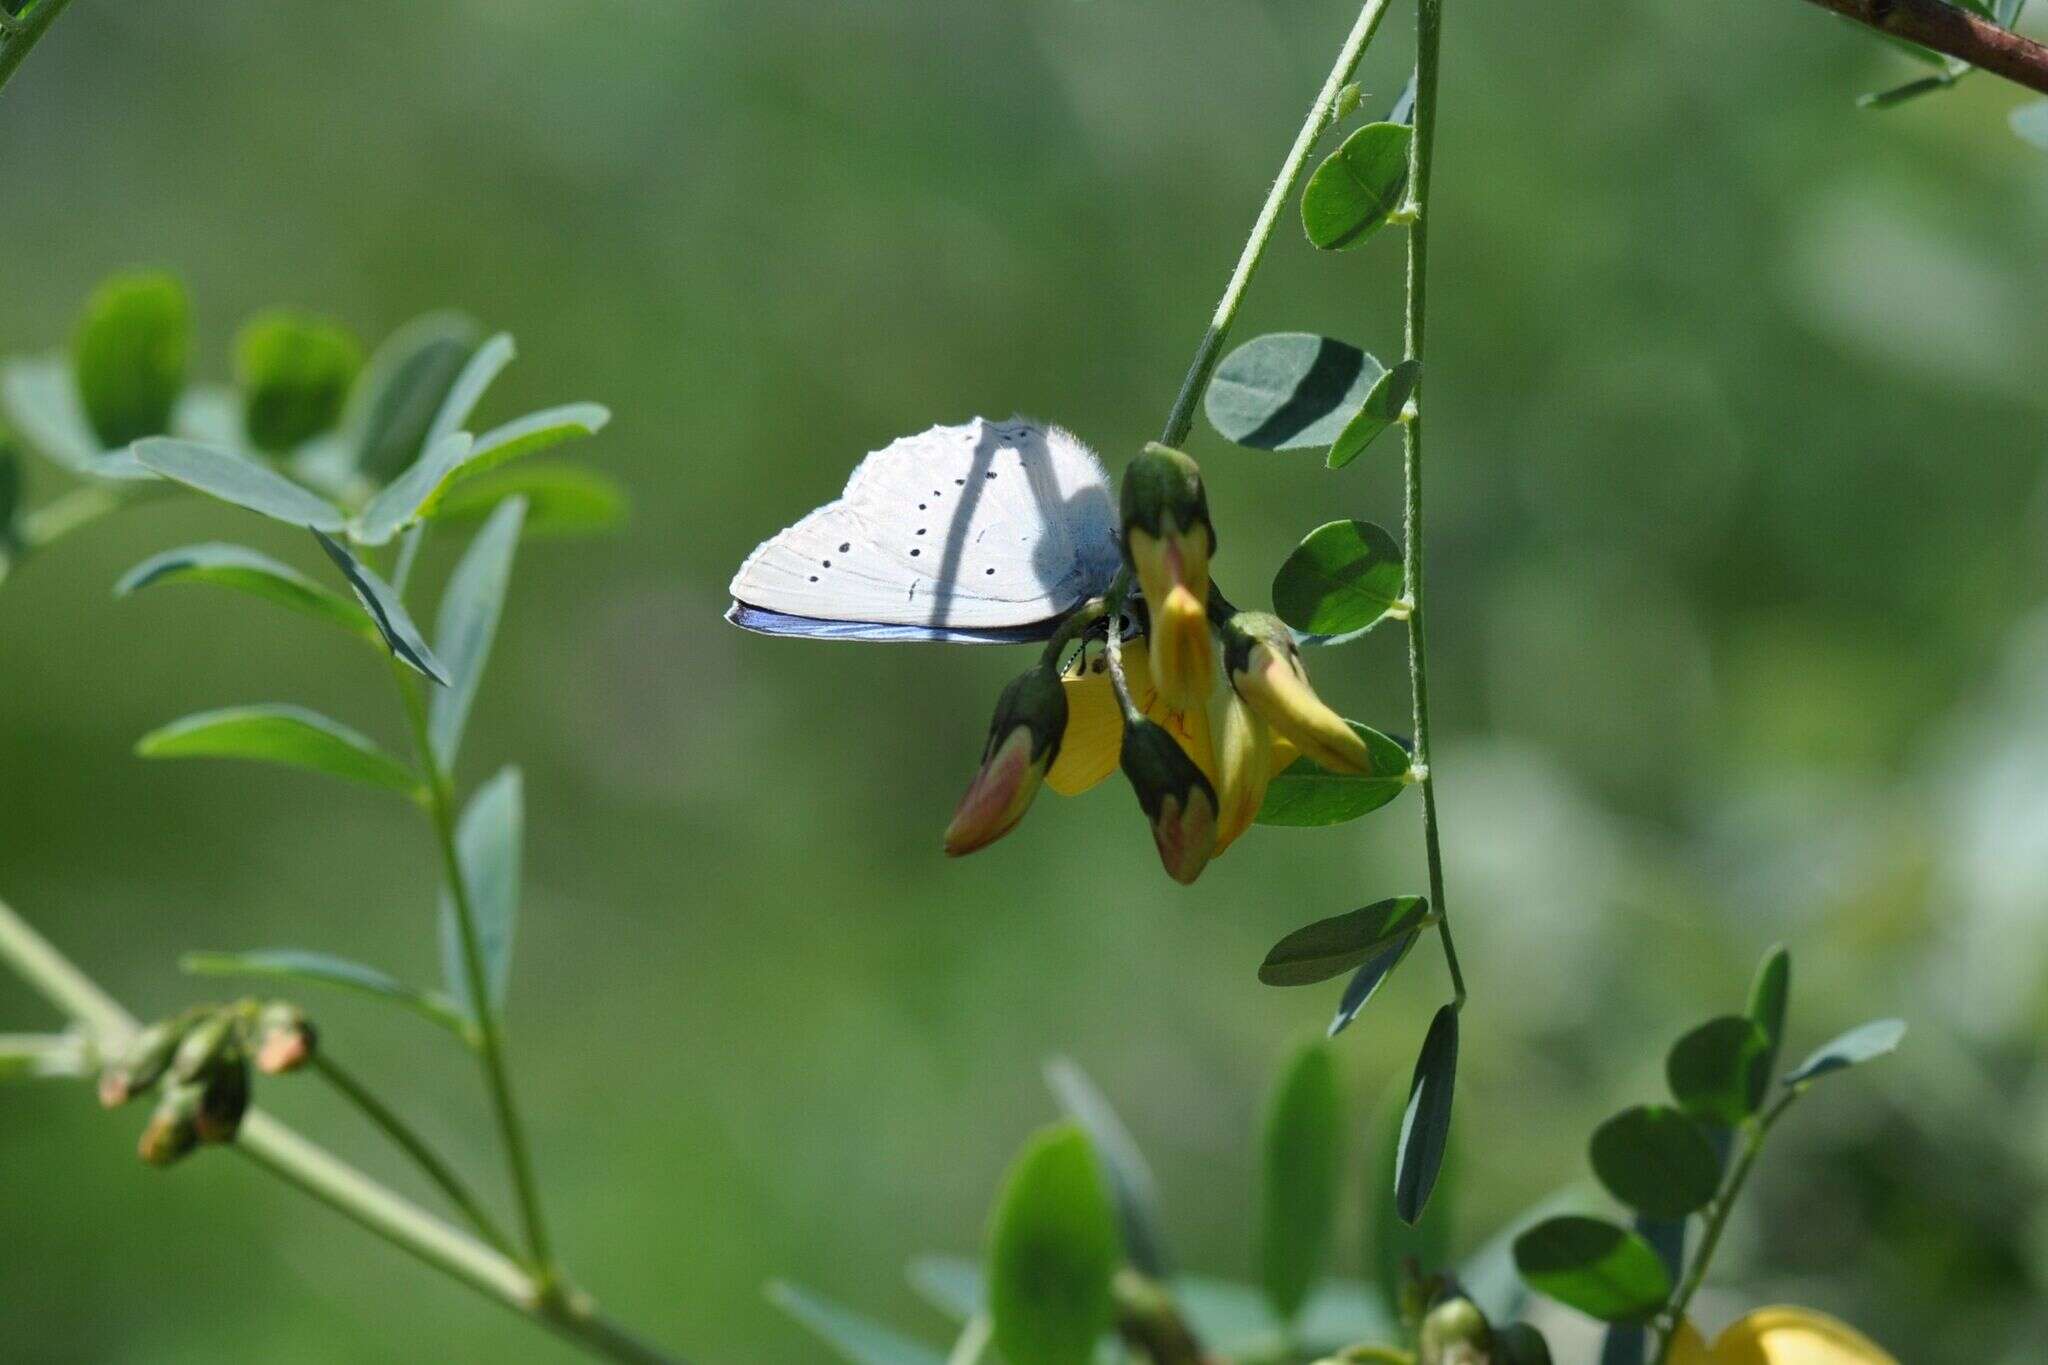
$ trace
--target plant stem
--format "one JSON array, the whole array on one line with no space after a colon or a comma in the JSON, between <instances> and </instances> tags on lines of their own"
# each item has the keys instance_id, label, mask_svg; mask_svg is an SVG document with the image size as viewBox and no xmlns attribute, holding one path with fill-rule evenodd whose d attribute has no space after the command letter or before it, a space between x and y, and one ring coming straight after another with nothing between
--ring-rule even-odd
<instances>
[{"instance_id":1,"label":"plant stem","mask_svg":"<svg viewBox=\"0 0 2048 1365\"><path fill-rule=\"evenodd\" d=\"M426 805L436 838L454 910L462 952L462 966L477 1030L478 1050L519 1208L527 1248L543 1287L551 1285L556 1271L540 1208L537 1183L504 1058L502 1032L490 994L472 900L456 843L453 786L432 745L426 710L417 687L394 657L390 664L404 704L418 760L427 781Z\"/></svg>"},{"instance_id":2,"label":"plant stem","mask_svg":"<svg viewBox=\"0 0 2048 1365\"><path fill-rule=\"evenodd\" d=\"M378 1236L599 1358L639 1365L677 1365L673 1358L638 1340L601 1314L585 1295L549 1291L514 1260L436 1218L260 1110L251 1110L244 1118L234 1147L257 1165L306 1192ZM0 960L69 1019L87 1028L102 1055L119 1050L137 1027L134 1017L0 900Z\"/></svg>"},{"instance_id":3,"label":"plant stem","mask_svg":"<svg viewBox=\"0 0 2048 1365\"><path fill-rule=\"evenodd\" d=\"M1424 582L1423 447L1421 404L1424 377L1418 377L1408 412L1403 413L1405 507L1404 512L1404 574L1410 607L1407 620L1414 742L1413 765L1420 776L1423 832L1431 898L1457 1007L1468 997L1446 906L1434 773L1431 767ZM1418 0L1416 92L1407 206L1409 222L1404 348L1406 359L1421 364L1424 346L1427 248L1430 219L1428 200L1432 168L1440 60L1442 0Z\"/></svg>"},{"instance_id":4,"label":"plant stem","mask_svg":"<svg viewBox=\"0 0 2048 1365\"><path fill-rule=\"evenodd\" d=\"M1307 116L1269 192L1185 376L1159 439L1161 444L1178 448L1191 429L1194 413L1212 377L1250 281L1259 266L1281 214L1291 199L1315 142L1329 122L1339 92L1354 72L1384 15L1389 0L1366 0Z\"/></svg>"},{"instance_id":5,"label":"plant stem","mask_svg":"<svg viewBox=\"0 0 2048 1365\"><path fill-rule=\"evenodd\" d=\"M316 1048L309 1059L312 1066L411 1158L488 1243L503 1254L513 1255L513 1246L454 1170L426 1145L425 1141L388 1106L339 1064L324 1049Z\"/></svg>"},{"instance_id":6,"label":"plant stem","mask_svg":"<svg viewBox=\"0 0 2048 1365\"><path fill-rule=\"evenodd\" d=\"M70 2L70 0L39 0L32 9L15 17L9 29L0 33L0 87L4 87L29 52L43 36Z\"/></svg>"},{"instance_id":7,"label":"plant stem","mask_svg":"<svg viewBox=\"0 0 2048 1365\"><path fill-rule=\"evenodd\" d=\"M123 498L105 484L82 484L25 515L21 523L24 548L31 550L41 549L60 538L120 508L123 504Z\"/></svg>"},{"instance_id":8,"label":"plant stem","mask_svg":"<svg viewBox=\"0 0 2048 1365\"><path fill-rule=\"evenodd\" d=\"M2048 94L2048 47L1999 26L1990 20L1942 0L1810 0L1814 4L1853 21L1957 59L2026 88Z\"/></svg>"},{"instance_id":9,"label":"plant stem","mask_svg":"<svg viewBox=\"0 0 2048 1365\"><path fill-rule=\"evenodd\" d=\"M1770 1130L1797 1097L1800 1091L1788 1088L1776 1103L1748 1125L1743 1147L1719 1193L1709 1207L1700 1243L1680 1287L1670 1302L1655 1365L1669 1365L1680 1325L1685 1321L1687 1309L1702 1284L1730 1216Z\"/></svg>"}]
</instances>

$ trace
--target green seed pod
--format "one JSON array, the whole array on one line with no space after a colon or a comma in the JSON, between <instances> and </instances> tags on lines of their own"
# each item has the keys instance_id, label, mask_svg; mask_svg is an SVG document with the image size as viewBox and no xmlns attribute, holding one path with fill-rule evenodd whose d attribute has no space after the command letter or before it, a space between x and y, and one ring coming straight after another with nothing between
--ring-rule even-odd
<instances>
[{"instance_id":1,"label":"green seed pod","mask_svg":"<svg viewBox=\"0 0 2048 1365\"><path fill-rule=\"evenodd\" d=\"M117 276L102 283L88 302L73 341L73 363L80 398L91 426L107 449L124 447L141 438L166 432L185 380L190 346L189 304L182 284L164 273Z\"/></svg>"},{"instance_id":2,"label":"green seed pod","mask_svg":"<svg viewBox=\"0 0 2048 1365\"><path fill-rule=\"evenodd\" d=\"M1423 1321L1419 1338L1418 1365L1492 1365L1493 1333L1483 1313L1468 1298L1456 1297L1439 1303L1429 1311Z\"/></svg>"},{"instance_id":3,"label":"green seed pod","mask_svg":"<svg viewBox=\"0 0 2048 1365\"><path fill-rule=\"evenodd\" d=\"M363 360L361 346L351 334L332 322L279 310L260 314L246 322L237 335L234 350L234 374L244 402L244 428L253 446L270 454L284 454L335 426Z\"/></svg>"}]
</instances>

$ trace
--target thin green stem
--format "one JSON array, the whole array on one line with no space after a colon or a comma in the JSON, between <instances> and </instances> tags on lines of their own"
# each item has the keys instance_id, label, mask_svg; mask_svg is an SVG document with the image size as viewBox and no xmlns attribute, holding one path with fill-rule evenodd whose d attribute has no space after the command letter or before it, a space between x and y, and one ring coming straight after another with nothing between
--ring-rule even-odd
<instances>
[{"instance_id":1,"label":"thin green stem","mask_svg":"<svg viewBox=\"0 0 2048 1365\"><path fill-rule=\"evenodd\" d=\"M1431 764L1424 581L1424 541L1422 380L1418 379L1409 411L1404 414L1404 570L1409 608L1407 620L1414 742L1413 765L1420 776L1422 821L1430 893L1456 1005L1461 1008L1468 995L1447 912L1434 774ZM1428 199L1432 169L1440 59L1442 0L1418 0L1417 19L1418 45L1416 93L1406 216L1409 220L1404 349L1407 360L1422 361L1426 315L1427 250L1430 219Z\"/></svg>"},{"instance_id":2,"label":"thin green stem","mask_svg":"<svg viewBox=\"0 0 2048 1365\"><path fill-rule=\"evenodd\" d=\"M473 1237L441 1221L260 1110L251 1110L244 1118L234 1147L252 1162L316 1198L379 1237L594 1356L631 1365L677 1365L677 1360L642 1342L603 1315L585 1294L549 1289L514 1260ZM0 960L68 1018L88 1029L102 1055L118 1051L138 1027L133 1017L6 904L0 900Z\"/></svg>"},{"instance_id":3,"label":"thin green stem","mask_svg":"<svg viewBox=\"0 0 2048 1365\"><path fill-rule=\"evenodd\" d=\"M25 515L22 522L22 541L25 549L37 550L117 510L124 505L124 499L105 484L92 483L74 488Z\"/></svg>"},{"instance_id":4,"label":"thin green stem","mask_svg":"<svg viewBox=\"0 0 2048 1365\"><path fill-rule=\"evenodd\" d=\"M1703 1283L1727 1223L1770 1131L1801 1092L1788 1088L1776 1102L1747 1125L1742 1148L1723 1185L1707 1209L1702 1238L1686 1274L1666 1311L1656 1365L1669 1365L1680 1327L1684 1323L1689 1305Z\"/></svg>"},{"instance_id":5,"label":"thin green stem","mask_svg":"<svg viewBox=\"0 0 2048 1365\"><path fill-rule=\"evenodd\" d=\"M491 1000L473 902L456 844L454 799L451 781L432 744L426 710L415 683L394 657L390 666L402 697L418 760L427 780L426 806L435 835L457 922L464 976L477 1027L478 1051L520 1213L527 1249L544 1286L552 1283L556 1272L539 1202L538 1188L505 1061L501 1027Z\"/></svg>"},{"instance_id":6,"label":"thin green stem","mask_svg":"<svg viewBox=\"0 0 2048 1365\"><path fill-rule=\"evenodd\" d=\"M16 17L5 31L0 31L0 87L4 87L30 51L40 41L71 0L38 0L34 7Z\"/></svg>"},{"instance_id":7,"label":"thin green stem","mask_svg":"<svg viewBox=\"0 0 2048 1365\"><path fill-rule=\"evenodd\" d=\"M314 1069L400 1147L468 1220L482 1238L506 1256L514 1255L513 1245L455 1171L427 1145L423 1139L388 1106L322 1049L316 1049L309 1060Z\"/></svg>"},{"instance_id":8,"label":"thin green stem","mask_svg":"<svg viewBox=\"0 0 2048 1365\"><path fill-rule=\"evenodd\" d=\"M1266 198L1183 381L1160 437L1160 444L1178 448L1191 429L1195 410L1208 386L1236 317L1247 287L1258 268L1284 209L1289 203L1316 141L1329 122L1340 90L1353 74L1386 11L1388 0L1367 0L1299 131Z\"/></svg>"}]
</instances>

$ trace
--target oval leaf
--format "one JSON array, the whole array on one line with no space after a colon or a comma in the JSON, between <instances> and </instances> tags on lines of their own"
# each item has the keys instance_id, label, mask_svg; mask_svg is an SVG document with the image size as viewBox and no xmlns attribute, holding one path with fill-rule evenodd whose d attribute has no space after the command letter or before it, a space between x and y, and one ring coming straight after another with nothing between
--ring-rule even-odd
<instances>
[{"instance_id":1,"label":"oval leaf","mask_svg":"<svg viewBox=\"0 0 2048 1365\"><path fill-rule=\"evenodd\" d=\"M457 854L475 921L474 928L488 1002L494 1011L502 1007L509 981L520 891L523 826L523 785L519 769L508 767L478 789L460 817L456 832ZM440 937L445 987L460 1007L474 1015L481 1013L471 993L462 927L454 898L445 892L441 898Z\"/></svg>"},{"instance_id":2,"label":"oval leaf","mask_svg":"<svg viewBox=\"0 0 2048 1365\"><path fill-rule=\"evenodd\" d=\"M341 571L359 601L369 614L377 631L396 658L438 684L447 685L450 677L426 644L418 628L407 612L397 592L341 545L321 532L314 531L315 539Z\"/></svg>"},{"instance_id":3,"label":"oval leaf","mask_svg":"<svg viewBox=\"0 0 2048 1365\"><path fill-rule=\"evenodd\" d=\"M1045 1130L1032 1139L1009 1171L993 1217L987 1257L989 1309L998 1348L1010 1365L1086 1365L1112 1319L1111 1279L1120 1257L1114 1219L1095 1158L1081 1129L1069 1122Z\"/></svg>"},{"instance_id":4,"label":"oval leaf","mask_svg":"<svg viewBox=\"0 0 2048 1365\"><path fill-rule=\"evenodd\" d=\"M218 499L285 523L328 533L339 533L347 520L335 505L248 457L226 448L170 438L153 438L139 442L134 448L135 459L148 470Z\"/></svg>"},{"instance_id":5,"label":"oval leaf","mask_svg":"<svg viewBox=\"0 0 2048 1365\"><path fill-rule=\"evenodd\" d=\"M492 646L510 579L526 506L523 498L503 502L470 544L448 581L437 618L437 654L448 676L448 685L431 698L429 724L432 747L442 768L452 772L466 724Z\"/></svg>"},{"instance_id":6,"label":"oval leaf","mask_svg":"<svg viewBox=\"0 0 2048 1365\"><path fill-rule=\"evenodd\" d=\"M1361 520L1331 521L1308 534L1283 563L1274 580L1272 594L1275 613L1292 628L1308 634L1335 635L1366 630L1381 620L1402 595L1404 576L1401 548L1383 528Z\"/></svg>"},{"instance_id":7,"label":"oval leaf","mask_svg":"<svg viewBox=\"0 0 2048 1365\"><path fill-rule=\"evenodd\" d=\"M1259 979L1267 985L1284 986L1312 984L1352 970L1427 924L1428 901L1419 895L1384 899L1366 907L1318 921L1289 933L1270 950L1258 971Z\"/></svg>"},{"instance_id":8,"label":"oval leaf","mask_svg":"<svg viewBox=\"0 0 2048 1365\"><path fill-rule=\"evenodd\" d=\"M1335 339L1307 333L1275 333L1257 337L1230 353L1218 367L1204 400L1210 424L1227 439L1257 449L1276 450L1327 446L1334 442L1362 407L1384 371L1379 362L1356 347Z\"/></svg>"},{"instance_id":9,"label":"oval leaf","mask_svg":"<svg viewBox=\"0 0 2048 1365\"><path fill-rule=\"evenodd\" d=\"M137 744L137 754L149 758L200 757L246 759L298 767L410 794L420 786L413 773L362 735L318 713L288 705L259 705L219 709L186 717L145 735Z\"/></svg>"},{"instance_id":10,"label":"oval leaf","mask_svg":"<svg viewBox=\"0 0 2048 1365\"><path fill-rule=\"evenodd\" d=\"M767 1301L811 1331L848 1365L945 1365L940 1353L793 1284L775 1280L766 1287Z\"/></svg>"},{"instance_id":11,"label":"oval leaf","mask_svg":"<svg viewBox=\"0 0 2048 1365\"><path fill-rule=\"evenodd\" d=\"M1150 1167L1114 1109L1081 1068L1067 1057L1054 1057L1046 1063L1044 1073L1049 1088L1067 1116L1084 1129L1108 1177L1127 1256L1135 1267L1154 1279L1164 1279L1169 1272L1159 1225L1158 1196Z\"/></svg>"},{"instance_id":12,"label":"oval leaf","mask_svg":"<svg viewBox=\"0 0 2048 1365\"><path fill-rule=\"evenodd\" d=\"M511 335L501 332L490 336L468 359L448 390L427 432L423 447L429 450L465 428L487 389L516 356L516 348Z\"/></svg>"},{"instance_id":13,"label":"oval leaf","mask_svg":"<svg viewBox=\"0 0 2048 1365\"><path fill-rule=\"evenodd\" d=\"M1419 931L1412 931L1399 937L1366 960L1357 970L1347 985L1326 1035L1333 1038L1349 1026L1411 949L1419 936Z\"/></svg>"},{"instance_id":14,"label":"oval leaf","mask_svg":"<svg viewBox=\"0 0 2048 1365\"><path fill-rule=\"evenodd\" d=\"M56 356L12 360L0 368L0 414L4 414L9 427L37 453L77 475L90 478L102 472L96 464L101 454L100 441L87 422L68 363Z\"/></svg>"},{"instance_id":15,"label":"oval leaf","mask_svg":"<svg viewBox=\"0 0 2048 1365\"><path fill-rule=\"evenodd\" d=\"M1343 468L1365 451L1378 436L1399 419L1420 378L1422 365L1419 360L1409 359L1400 362L1384 373L1374 385L1357 415L1348 423L1332 445L1326 460L1327 467L1333 470Z\"/></svg>"},{"instance_id":16,"label":"oval leaf","mask_svg":"<svg viewBox=\"0 0 2048 1365\"><path fill-rule=\"evenodd\" d=\"M1388 1089L1375 1120L1373 1149L1367 1171L1368 1226L1366 1239L1367 1265L1385 1303L1400 1304L1406 1282L1409 1257L1427 1274L1449 1267L1450 1234L1449 1200L1455 1194L1457 1161L1448 1147L1432 1200L1439 1215L1412 1226L1400 1217L1397 1205L1397 1173L1406 1118L1408 1092L1397 1079Z\"/></svg>"},{"instance_id":17,"label":"oval leaf","mask_svg":"<svg viewBox=\"0 0 2048 1365\"><path fill-rule=\"evenodd\" d=\"M1341 1102L1333 1054L1327 1043L1317 1039L1300 1047L1284 1066L1266 1107L1262 1145L1262 1215L1260 1245L1261 1281L1270 1307L1284 1323L1295 1318L1322 1272L1334 1228L1343 1142Z\"/></svg>"},{"instance_id":18,"label":"oval leaf","mask_svg":"<svg viewBox=\"0 0 2048 1365\"><path fill-rule=\"evenodd\" d=\"M1766 1076L1774 1071L1782 1045L1789 1002L1790 968L1789 950L1778 944L1766 954L1753 981L1746 1013L1765 1033L1767 1048L1762 1066Z\"/></svg>"},{"instance_id":19,"label":"oval leaf","mask_svg":"<svg viewBox=\"0 0 2048 1365\"><path fill-rule=\"evenodd\" d=\"M1841 1035L1810 1054L1805 1061L1783 1079L1787 1086L1801 1085L1828 1073L1860 1064L1892 1052L1903 1038L1907 1027L1904 1021L1897 1019L1881 1019L1864 1024Z\"/></svg>"},{"instance_id":20,"label":"oval leaf","mask_svg":"<svg viewBox=\"0 0 2048 1365\"><path fill-rule=\"evenodd\" d=\"M468 432L456 432L437 439L417 461L377 495L349 525L350 538L366 546L381 546L424 517L426 505L435 492L470 455L474 441Z\"/></svg>"},{"instance_id":21,"label":"oval leaf","mask_svg":"<svg viewBox=\"0 0 2048 1365\"><path fill-rule=\"evenodd\" d=\"M438 522L479 519L509 497L520 496L529 502L524 534L528 537L552 535L589 535L612 528L625 516L626 495L615 481L595 471L570 464L543 463L525 465L473 480L460 478L441 500L434 514Z\"/></svg>"},{"instance_id":22,"label":"oval leaf","mask_svg":"<svg viewBox=\"0 0 2048 1365\"><path fill-rule=\"evenodd\" d=\"M1655 1250L1639 1235L1604 1220L1580 1216L1551 1217L1520 1235L1512 1247L1517 1268L1532 1288L1601 1321L1642 1321L1660 1310L1673 1289L1670 1278Z\"/></svg>"},{"instance_id":23,"label":"oval leaf","mask_svg":"<svg viewBox=\"0 0 2048 1365\"><path fill-rule=\"evenodd\" d=\"M1400 1133L1394 1183L1396 1216L1411 1227L1419 1221L1438 1177L1449 1135L1458 1047L1458 1010L1448 1003L1437 1011L1418 1057Z\"/></svg>"},{"instance_id":24,"label":"oval leaf","mask_svg":"<svg viewBox=\"0 0 2048 1365\"><path fill-rule=\"evenodd\" d=\"M1590 1144L1591 1165L1601 1182L1617 1200L1655 1219L1680 1219L1703 1207L1715 1196L1720 1180L1720 1160L1711 1142L1692 1119L1674 1107L1644 1104L1619 1113L1596 1129Z\"/></svg>"},{"instance_id":25,"label":"oval leaf","mask_svg":"<svg viewBox=\"0 0 2048 1365\"><path fill-rule=\"evenodd\" d=\"M1357 246L1384 225L1389 215L1399 206L1408 176L1412 129L1403 123L1384 122L1365 125L1351 134L1311 175L1302 197L1302 220L1309 240L1319 249L1339 250Z\"/></svg>"},{"instance_id":26,"label":"oval leaf","mask_svg":"<svg viewBox=\"0 0 2048 1365\"><path fill-rule=\"evenodd\" d=\"M328 623L375 642L382 637L368 614L354 603L312 581L293 568L247 547L219 542L191 545L163 552L135 566L114 585L115 596L124 597L156 583L180 582L207 583L259 597Z\"/></svg>"},{"instance_id":27,"label":"oval leaf","mask_svg":"<svg viewBox=\"0 0 2048 1365\"><path fill-rule=\"evenodd\" d=\"M610 422L609 410L595 403L578 403L536 412L499 427L476 439L466 458L453 469L430 491L419 512L423 518L437 517L449 493L462 484L488 473L511 461L573 439L595 435Z\"/></svg>"},{"instance_id":28,"label":"oval leaf","mask_svg":"<svg viewBox=\"0 0 2048 1365\"><path fill-rule=\"evenodd\" d=\"M481 330L475 322L458 314L438 313L417 318L393 334L372 356L350 398L343 424L355 467L380 484L413 464L427 444L427 434L458 376L477 348Z\"/></svg>"},{"instance_id":29,"label":"oval leaf","mask_svg":"<svg viewBox=\"0 0 2048 1365\"><path fill-rule=\"evenodd\" d=\"M181 971L204 976L250 976L310 982L341 988L400 1004L471 1042L474 1028L447 997L415 988L373 967L324 953L297 949L264 949L244 952L198 952L186 954L180 961Z\"/></svg>"},{"instance_id":30,"label":"oval leaf","mask_svg":"<svg viewBox=\"0 0 2048 1365\"><path fill-rule=\"evenodd\" d=\"M1366 814L1394 800L1407 785L1411 762L1407 750L1392 738L1355 722L1348 722L1367 744L1372 770L1365 774L1342 774L1329 771L1303 756L1272 778L1255 823L1291 827L1317 827L1346 822Z\"/></svg>"},{"instance_id":31,"label":"oval leaf","mask_svg":"<svg viewBox=\"0 0 2048 1365\"><path fill-rule=\"evenodd\" d=\"M1666 1069L1670 1090L1682 1109L1695 1117L1732 1127L1738 1125L1758 1108L1768 1081L1767 1060L1768 1040L1762 1028L1748 1017L1730 1015L1712 1019L1682 1037L1668 1053Z\"/></svg>"}]
</instances>

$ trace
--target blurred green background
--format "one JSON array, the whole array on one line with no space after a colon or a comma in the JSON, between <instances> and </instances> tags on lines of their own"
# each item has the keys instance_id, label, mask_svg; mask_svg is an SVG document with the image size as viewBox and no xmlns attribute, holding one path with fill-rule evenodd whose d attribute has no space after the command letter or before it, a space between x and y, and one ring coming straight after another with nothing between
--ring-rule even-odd
<instances>
[{"instance_id":1,"label":"blurred green background","mask_svg":"<svg viewBox=\"0 0 2048 1365\"><path fill-rule=\"evenodd\" d=\"M1164 879L1128 792L1041 801L1023 830L967 862L937 846L1015 652L812 644L750 638L719 623L727 577L755 542L835 493L861 453L930 423L1020 411L1066 423L1117 462L1155 432L1267 181L1353 12L1341 0L599 3L595 0L126 5L80 0L0 99L0 350L56 347L96 278L138 264L178 270L194 289L204 375L221 380L238 320L273 302L336 315L372 341L427 307L459 306L522 342L483 417L594 397L618 418L583 454L633 487L635 519L613 539L528 546L468 747L465 781L517 760L528 776L528 885L509 1027L558 1244L617 1314L703 1361L817 1361L820 1352L760 1298L777 1273L937 1336L899 1274L913 1251L974 1248L1007 1157L1053 1110L1037 1074L1048 1053L1072 1054L1115 1099L1156 1166L1180 1263L1239 1276L1250 1268L1257 1107L1275 1059L1326 1020L1336 988L1263 989L1252 969L1287 928L1421 883L1412 797L1337 832L1256 831L1189 891ZM1450 894L1476 995L1465 1017L1455 1241L1467 1246L1584 1169L1584 1136L1605 1113L1660 1092L1663 1047L1700 1016L1736 1007L1765 944L1795 950L1793 1053L1871 1014L1911 1019L1902 1056L1832 1085L1781 1128L1701 1317L1786 1298L1848 1315L1909 1361L2031 1362L2048 1330L2048 635L2043 458L2048 425L2048 161L2003 126L2019 95L1986 79L1885 115L1850 103L1913 65L1795 0L1565 7L1470 0L1450 6L1432 289L1432 628ZM114 602L108 586L146 553L196 539L237 538L316 567L297 538L193 499L106 521L22 568L0 593L0 892L143 1014L221 991L176 975L180 950L298 944L434 977L432 847L402 803L267 768L140 763L134 737L189 709L299 699L399 743L398 716L376 660L290 617L203 590ZM0 1090L0 1358L28 1361L563 1360L566 1352L238 1161L212 1154L162 1176L133 1162L137 1115L103 1116L82 1086ZM1294 539L1332 516L1399 519L1393 443L1333 476L1312 456L1237 451L1198 431L1232 593L1255 602ZM482 1099L463 1061L412 1018L320 995L325 1041L482 1174L496 1171ZM1289 228L1252 293L1241 330L1325 330L1387 355L1399 345L1399 238L1321 259ZM1435 953L1417 953L1339 1048L1361 1135L1447 989ZM1406 731L1401 640L1386 632L1313 661L1321 688L1362 720ZM415 1182L311 1081L266 1084L264 1102L409 1191ZM1361 72L1371 111L1397 92L1413 49L1399 6ZM46 1026L42 1002L2 981L0 1029Z\"/></svg>"}]
</instances>

